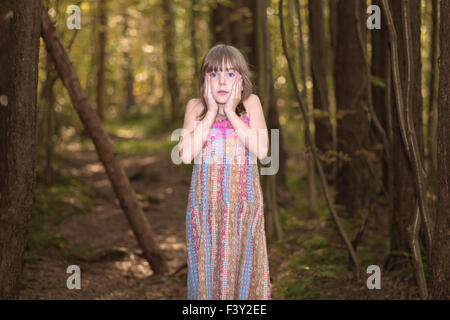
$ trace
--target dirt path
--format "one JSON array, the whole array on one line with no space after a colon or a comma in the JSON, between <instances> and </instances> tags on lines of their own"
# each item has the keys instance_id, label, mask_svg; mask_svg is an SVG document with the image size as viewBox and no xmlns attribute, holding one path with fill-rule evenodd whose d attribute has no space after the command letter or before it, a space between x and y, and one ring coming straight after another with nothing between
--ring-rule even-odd
<instances>
[{"instance_id":1,"label":"dirt path","mask_svg":"<svg viewBox=\"0 0 450 320\"><path fill-rule=\"evenodd\" d=\"M179 271L172 276L154 276L147 262L143 257L136 240L114 194L109 181L94 151L73 152L68 159L64 160L64 170L71 175L78 177L91 187L93 203L90 214L71 216L58 225L53 227L46 225L48 233L64 236L68 241L67 247L62 249L34 250L30 252L32 259L27 259L24 268L24 280L19 299L187 299L186 279L187 275L186 262L187 258L185 220L191 170L189 166L176 166L171 163L169 152L152 156L123 158L123 163L142 208L162 249L167 257L171 272ZM357 282L351 280L349 271L338 279L323 278L324 289L320 293L320 299L418 299L418 292L412 275L402 280L389 274L383 273L383 290L367 290L364 278ZM285 242L268 245L271 280L272 284L286 276L287 259L302 249L297 240L299 235L310 239L319 234L324 235L329 233L322 217L314 217L305 221L308 228L294 229L285 234ZM81 270L81 290L67 290L66 282L69 275L65 271L69 265L78 265ZM272 299L284 299L282 292L275 285L272 289ZM300 273L287 275L292 281L307 275ZM336 234L333 239L329 239L330 243L342 246Z\"/></svg>"},{"instance_id":2,"label":"dirt path","mask_svg":"<svg viewBox=\"0 0 450 320\"><path fill-rule=\"evenodd\" d=\"M124 158L123 163L145 214L149 221L158 242L169 260L169 265L171 272L179 271L175 276L154 276L147 262L142 256L141 251L115 196L109 181L94 151L72 153L70 159L66 159L66 170L71 174L80 178L92 188L92 211L90 215L77 215L69 217L56 227L50 228L50 232L63 236L68 240L68 248L61 250L47 250L43 252L31 251L33 260L25 263L25 283L19 299L186 299L186 268L179 269L186 263L187 255L185 241L185 211L190 177L187 168L175 167L170 161L169 154L161 154L153 156ZM78 265L81 270L81 290L69 290L66 286L67 275L66 270L69 265Z\"/></svg>"}]
</instances>

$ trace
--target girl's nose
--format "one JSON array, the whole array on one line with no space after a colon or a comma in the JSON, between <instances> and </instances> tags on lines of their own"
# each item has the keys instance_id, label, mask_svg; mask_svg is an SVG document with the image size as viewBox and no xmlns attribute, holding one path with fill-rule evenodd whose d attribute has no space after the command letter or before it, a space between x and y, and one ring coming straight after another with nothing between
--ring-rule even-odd
<instances>
[{"instance_id":1,"label":"girl's nose","mask_svg":"<svg viewBox=\"0 0 450 320\"><path fill-rule=\"evenodd\" d=\"M221 84L225 84L225 75L221 72L219 75L219 83Z\"/></svg>"}]
</instances>

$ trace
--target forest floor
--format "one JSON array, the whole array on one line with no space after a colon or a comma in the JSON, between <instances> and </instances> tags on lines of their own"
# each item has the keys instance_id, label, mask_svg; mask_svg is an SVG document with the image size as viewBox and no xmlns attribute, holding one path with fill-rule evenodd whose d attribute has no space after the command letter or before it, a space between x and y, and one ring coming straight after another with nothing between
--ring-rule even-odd
<instances>
[{"instance_id":1,"label":"forest floor","mask_svg":"<svg viewBox=\"0 0 450 320\"><path fill-rule=\"evenodd\" d=\"M169 152L165 151L147 155L134 155L120 156L140 204L167 259L172 275L155 276L144 258L126 218L119 205L103 168L93 148L66 153L60 160L61 174L72 177L87 187L80 187L83 197L75 195L76 191L69 191L64 197L74 212L67 214L63 206L52 215L45 216L34 228L36 235L31 238L26 254L20 299L186 299L187 259L185 218L191 171L191 166L171 164ZM290 186L297 187L299 196L292 207L280 207L280 216L284 232L283 241L270 241L268 247L273 299L419 299L412 268L408 268L393 272L384 272L382 266L386 251L386 236L380 234L376 219L370 224L358 249L362 261L363 275L359 281L352 280L352 274L348 269L348 257L344 246L330 218L324 202L319 200L318 214L307 215L305 180L296 165L289 163L289 168L296 177L290 179ZM381 265L381 290L369 290L366 285L367 278L366 269L370 264ZM70 275L66 271L69 265L78 265L81 270L81 290L69 290L65 284ZM50 210L51 197L38 203L40 211ZM347 230L358 230L357 222L343 221ZM53 189L56 198L61 196Z\"/></svg>"}]
</instances>

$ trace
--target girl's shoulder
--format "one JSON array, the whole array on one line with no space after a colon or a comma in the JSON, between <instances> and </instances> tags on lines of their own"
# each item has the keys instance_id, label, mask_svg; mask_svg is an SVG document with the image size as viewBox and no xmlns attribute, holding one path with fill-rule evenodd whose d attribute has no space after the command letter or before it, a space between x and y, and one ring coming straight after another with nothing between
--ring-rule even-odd
<instances>
[{"instance_id":1,"label":"girl's shoulder","mask_svg":"<svg viewBox=\"0 0 450 320\"><path fill-rule=\"evenodd\" d=\"M261 104L259 97L255 94L251 93L246 99L242 101L244 106L246 110L247 115L250 116L253 112L254 114L254 110L258 108Z\"/></svg>"},{"instance_id":2,"label":"girl's shoulder","mask_svg":"<svg viewBox=\"0 0 450 320\"><path fill-rule=\"evenodd\" d=\"M201 99L197 98L193 98L189 100L186 107L186 112L192 112L196 115L194 116L199 116L203 110L203 104Z\"/></svg>"}]
</instances>

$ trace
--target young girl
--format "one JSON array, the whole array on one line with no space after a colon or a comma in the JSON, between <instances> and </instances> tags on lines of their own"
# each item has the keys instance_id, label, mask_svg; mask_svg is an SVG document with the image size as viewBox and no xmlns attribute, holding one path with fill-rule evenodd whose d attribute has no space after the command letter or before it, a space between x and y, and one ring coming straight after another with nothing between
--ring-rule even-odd
<instances>
[{"instance_id":1,"label":"young girl","mask_svg":"<svg viewBox=\"0 0 450 320\"><path fill-rule=\"evenodd\" d=\"M200 71L200 99L192 99L187 103L182 134L179 145L180 155L184 163L190 163L195 158L187 208L186 223L188 254L188 276L187 281L188 299L270 299L270 286L269 269L264 224L263 199L258 169L254 156L260 159L266 158L268 147L268 135L262 107L258 97L252 93L248 67L244 57L235 47L226 45L217 45L210 50L203 59Z\"/></svg>"}]
</instances>

